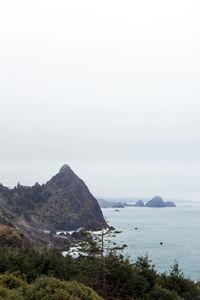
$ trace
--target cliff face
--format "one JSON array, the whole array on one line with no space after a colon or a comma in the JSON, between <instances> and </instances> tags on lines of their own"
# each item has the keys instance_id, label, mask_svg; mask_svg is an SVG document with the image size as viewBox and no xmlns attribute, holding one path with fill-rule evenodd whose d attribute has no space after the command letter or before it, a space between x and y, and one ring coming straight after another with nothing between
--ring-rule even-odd
<instances>
[{"instance_id":1,"label":"cliff face","mask_svg":"<svg viewBox=\"0 0 200 300\"><path fill-rule=\"evenodd\" d=\"M46 226L54 224L55 229L62 229L68 230L75 229L86 226L90 228L99 227L104 221L102 213L97 201L93 196L83 181L73 172L69 166L66 165L61 168L59 173L46 183L45 187L45 191L51 195L48 200L44 205L41 212L41 216L43 219Z\"/></svg>"},{"instance_id":2,"label":"cliff face","mask_svg":"<svg viewBox=\"0 0 200 300\"><path fill-rule=\"evenodd\" d=\"M45 242L44 234L43 230L60 230L64 231L73 230L83 227L88 227L91 229L101 226L105 221L97 201L92 195L83 181L73 172L69 166L65 165L60 169L59 173L52 177L46 184L40 185L38 183L31 187L19 185L13 189L9 189L0 184L0 222L6 225L12 224L15 227L28 236L36 244L49 244L48 238Z\"/></svg>"}]
</instances>

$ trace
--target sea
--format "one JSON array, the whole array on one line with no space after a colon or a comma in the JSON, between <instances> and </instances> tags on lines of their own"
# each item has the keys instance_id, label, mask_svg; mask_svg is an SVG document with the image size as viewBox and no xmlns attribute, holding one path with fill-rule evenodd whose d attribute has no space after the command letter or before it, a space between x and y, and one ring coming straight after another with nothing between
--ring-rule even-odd
<instances>
[{"instance_id":1,"label":"sea","mask_svg":"<svg viewBox=\"0 0 200 300\"><path fill-rule=\"evenodd\" d=\"M124 255L128 255L132 263L138 258L136 257L148 255L149 258L157 271L161 273L166 271L168 273L175 262L177 262L185 277L192 279L196 282L200 280L200 204L193 202L181 202L176 203L177 207L160 208L140 207L110 208L101 209L109 225L114 227L122 232L115 238L118 245L119 244L126 244L127 248L123 251Z\"/></svg>"}]
</instances>

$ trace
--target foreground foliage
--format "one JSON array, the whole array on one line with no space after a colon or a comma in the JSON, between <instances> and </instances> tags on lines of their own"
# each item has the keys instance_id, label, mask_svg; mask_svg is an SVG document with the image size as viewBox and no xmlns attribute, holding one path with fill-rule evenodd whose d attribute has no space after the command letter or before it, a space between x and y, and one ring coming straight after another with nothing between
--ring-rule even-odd
<instances>
[{"instance_id":1,"label":"foreground foliage","mask_svg":"<svg viewBox=\"0 0 200 300\"><path fill-rule=\"evenodd\" d=\"M100 296L90 288L86 286L75 281L69 282L60 280L53 277L41 276L36 279L32 284L28 284L25 276L21 276L18 271L14 273L6 273L0 276L0 299L16 299L35 300L40 299L45 300L52 299L59 300L63 299L70 300L103 300Z\"/></svg>"},{"instance_id":2,"label":"foreground foliage","mask_svg":"<svg viewBox=\"0 0 200 300\"><path fill-rule=\"evenodd\" d=\"M175 263L168 274L158 274L153 266L148 259L148 257L139 257L135 263L131 264L128 258L121 255L111 252L104 257L105 262L103 271L100 257L90 256L74 259L69 256L64 257L58 251L45 251L40 253L33 249L20 250L15 251L4 248L0 248L0 286L0 299L68 299L72 300L85 299L101 299L93 290L105 299L122 299L153 300L196 300L200 299L200 288L192 281L185 278Z\"/></svg>"}]
</instances>

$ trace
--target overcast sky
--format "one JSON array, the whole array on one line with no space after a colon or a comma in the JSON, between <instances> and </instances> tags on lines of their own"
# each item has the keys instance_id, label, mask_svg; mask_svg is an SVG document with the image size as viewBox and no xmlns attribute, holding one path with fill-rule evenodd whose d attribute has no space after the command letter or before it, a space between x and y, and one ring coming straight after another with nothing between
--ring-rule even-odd
<instances>
[{"instance_id":1,"label":"overcast sky","mask_svg":"<svg viewBox=\"0 0 200 300\"><path fill-rule=\"evenodd\" d=\"M200 200L200 2L192 0L157 1L153 0L128 1L106 0L97 1L35 0L7 0L0 3L0 183L12 187L19 181L23 185L45 182L56 173L65 162L86 182L95 197L151 197L158 194L165 198Z\"/></svg>"}]
</instances>

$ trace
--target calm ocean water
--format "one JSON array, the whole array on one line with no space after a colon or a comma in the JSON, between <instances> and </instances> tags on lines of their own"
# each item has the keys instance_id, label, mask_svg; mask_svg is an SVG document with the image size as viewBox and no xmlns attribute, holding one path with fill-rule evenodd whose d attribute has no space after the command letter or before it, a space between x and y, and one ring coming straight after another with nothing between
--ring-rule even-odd
<instances>
[{"instance_id":1,"label":"calm ocean water","mask_svg":"<svg viewBox=\"0 0 200 300\"><path fill-rule=\"evenodd\" d=\"M177 260L181 269L183 270L184 275L196 281L200 279L200 206L193 204L192 205L178 204L177 208L148 208L126 207L117 212L112 208L102 209L104 215L109 224L122 231L122 233L117 237L117 241L128 245L124 253L128 253L133 261L139 256L147 254L152 261L152 263L156 265L156 269L161 272L165 271L169 271L171 265ZM163 241L163 245L159 244ZM134 229L137 226L138 230Z\"/></svg>"}]
</instances>

